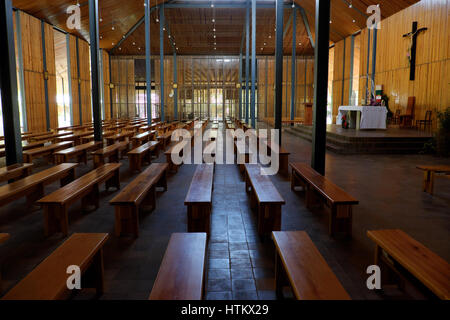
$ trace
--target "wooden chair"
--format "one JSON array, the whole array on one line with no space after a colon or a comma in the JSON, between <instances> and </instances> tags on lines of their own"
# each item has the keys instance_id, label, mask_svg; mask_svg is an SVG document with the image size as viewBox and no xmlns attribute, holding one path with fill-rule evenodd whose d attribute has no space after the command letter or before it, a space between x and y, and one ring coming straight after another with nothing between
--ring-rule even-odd
<instances>
[{"instance_id":1,"label":"wooden chair","mask_svg":"<svg viewBox=\"0 0 450 320\"><path fill-rule=\"evenodd\" d=\"M425 119L421 120L416 120L416 128L420 130L422 126L422 124L425 131L429 126L430 130L432 126L432 112L431 110L427 110L425 115Z\"/></svg>"},{"instance_id":2,"label":"wooden chair","mask_svg":"<svg viewBox=\"0 0 450 320\"><path fill-rule=\"evenodd\" d=\"M400 119L401 111L400 109L397 109L394 115L391 120L391 124L399 125L398 124L400 123Z\"/></svg>"},{"instance_id":3,"label":"wooden chair","mask_svg":"<svg viewBox=\"0 0 450 320\"><path fill-rule=\"evenodd\" d=\"M407 107L406 114L402 115L400 115L400 126L404 128L411 127L413 126L414 113L415 105L415 97L408 97L408 102Z\"/></svg>"}]
</instances>

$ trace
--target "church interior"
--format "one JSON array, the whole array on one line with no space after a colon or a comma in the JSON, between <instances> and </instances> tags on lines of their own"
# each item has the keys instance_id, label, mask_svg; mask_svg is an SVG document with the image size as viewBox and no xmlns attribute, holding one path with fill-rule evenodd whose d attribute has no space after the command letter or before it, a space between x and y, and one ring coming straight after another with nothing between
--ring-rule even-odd
<instances>
[{"instance_id":1,"label":"church interior","mask_svg":"<svg viewBox=\"0 0 450 320\"><path fill-rule=\"evenodd\" d=\"M0 205L0 300L425 300L450 300L450 49L449 0L155 0L0 0Z\"/></svg>"}]
</instances>

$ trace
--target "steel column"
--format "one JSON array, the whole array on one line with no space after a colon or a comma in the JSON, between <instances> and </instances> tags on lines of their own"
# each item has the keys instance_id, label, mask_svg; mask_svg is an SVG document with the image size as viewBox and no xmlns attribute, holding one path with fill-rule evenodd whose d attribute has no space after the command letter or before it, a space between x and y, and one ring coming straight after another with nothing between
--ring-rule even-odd
<instances>
[{"instance_id":1,"label":"steel column","mask_svg":"<svg viewBox=\"0 0 450 320\"><path fill-rule=\"evenodd\" d=\"M253 129L256 129L255 105L256 101L255 91L256 89L256 0L252 0L252 44L251 48L252 52L251 69L251 80L252 84L251 89L251 125Z\"/></svg>"},{"instance_id":2,"label":"steel column","mask_svg":"<svg viewBox=\"0 0 450 320\"><path fill-rule=\"evenodd\" d=\"M279 143L281 146L282 136L282 103L283 95L282 91L283 81L283 27L284 11L283 0L276 0L276 14L275 51L275 129L279 130Z\"/></svg>"},{"instance_id":3,"label":"steel column","mask_svg":"<svg viewBox=\"0 0 450 320\"><path fill-rule=\"evenodd\" d=\"M239 97L239 112L238 116L240 121L242 118L242 85L243 61L243 57L242 52L240 52L239 61L239 87L238 91Z\"/></svg>"},{"instance_id":4,"label":"steel column","mask_svg":"<svg viewBox=\"0 0 450 320\"><path fill-rule=\"evenodd\" d=\"M295 103L296 83L296 33L297 17L296 13L297 11L295 8L293 11L293 27L292 46L291 67L291 120L295 120Z\"/></svg>"},{"instance_id":5,"label":"steel column","mask_svg":"<svg viewBox=\"0 0 450 320\"><path fill-rule=\"evenodd\" d=\"M160 19L159 17L160 23L160 76L160 99L161 121L165 121L164 106L165 103L164 98L164 31L163 27L165 24L164 7L161 7L160 10Z\"/></svg>"},{"instance_id":6,"label":"steel column","mask_svg":"<svg viewBox=\"0 0 450 320\"><path fill-rule=\"evenodd\" d=\"M315 86L314 101L314 115L312 147L312 167L320 174L325 175L326 134L327 100L328 80L329 46L329 27L330 13L330 0L316 0L315 27L316 36L315 59L315 64L314 69L315 73L314 82Z\"/></svg>"},{"instance_id":7,"label":"steel column","mask_svg":"<svg viewBox=\"0 0 450 320\"><path fill-rule=\"evenodd\" d=\"M3 50L0 50L0 61L3 61L0 65L0 89L2 109L5 145L6 163L7 166L17 163L22 163L22 145L19 113L18 96L17 79L15 55L13 17L12 4L10 0L2 0L0 3L0 46Z\"/></svg>"},{"instance_id":8,"label":"steel column","mask_svg":"<svg viewBox=\"0 0 450 320\"><path fill-rule=\"evenodd\" d=\"M46 122L46 130L49 131L50 129L50 116L49 103L48 86L48 82L47 61L46 53L45 34L45 22L41 20L41 29L42 51L43 62L44 82L44 94L45 100Z\"/></svg>"},{"instance_id":9,"label":"steel column","mask_svg":"<svg viewBox=\"0 0 450 320\"><path fill-rule=\"evenodd\" d=\"M245 121L248 125L249 121L249 87L250 65L250 59L249 55L250 45L250 28L249 24L250 14L249 1L247 0L246 5L247 3L246 12L246 48L245 77L246 77L245 82L246 83L245 88Z\"/></svg>"},{"instance_id":10,"label":"steel column","mask_svg":"<svg viewBox=\"0 0 450 320\"><path fill-rule=\"evenodd\" d=\"M174 119L177 120L178 120L179 116L178 115L178 80L177 61L177 55L175 51L173 56L174 62L174 67L173 65L174 71L174 82L175 86L174 91Z\"/></svg>"},{"instance_id":11,"label":"steel column","mask_svg":"<svg viewBox=\"0 0 450 320\"><path fill-rule=\"evenodd\" d=\"M145 0L145 43L146 65L146 98L147 120L147 124L151 125L152 121L152 117L151 94L152 88L151 85L151 40L150 25L151 27L150 19L150 15L151 11L150 6L150 0Z\"/></svg>"},{"instance_id":12,"label":"steel column","mask_svg":"<svg viewBox=\"0 0 450 320\"><path fill-rule=\"evenodd\" d=\"M94 137L95 141L103 142L102 131L100 91L99 85L100 86L99 80L100 80L99 74L102 70L99 70L99 44L98 40L99 36L98 13L98 0L89 0L89 15L90 37L91 66L91 75L92 97L93 118L94 124Z\"/></svg>"}]
</instances>

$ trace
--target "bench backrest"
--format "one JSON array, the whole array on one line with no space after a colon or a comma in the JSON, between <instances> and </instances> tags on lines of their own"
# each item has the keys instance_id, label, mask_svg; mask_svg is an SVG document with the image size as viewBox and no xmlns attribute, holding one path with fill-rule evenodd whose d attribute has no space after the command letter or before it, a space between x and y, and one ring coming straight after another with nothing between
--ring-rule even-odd
<instances>
[{"instance_id":1,"label":"bench backrest","mask_svg":"<svg viewBox=\"0 0 450 320\"><path fill-rule=\"evenodd\" d=\"M273 231L272 236L276 249L283 265L278 267L284 267L290 281L296 299L301 300L350 300L349 296L312 241L305 231L277 232Z\"/></svg>"},{"instance_id":2,"label":"bench backrest","mask_svg":"<svg viewBox=\"0 0 450 320\"><path fill-rule=\"evenodd\" d=\"M392 230L384 230L368 231L366 235L371 239L394 259L411 273L438 297L446 300L450 299L450 264L436 254L401 230L394 229Z\"/></svg>"},{"instance_id":3,"label":"bench backrest","mask_svg":"<svg viewBox=\"0 0 450 320\"><path fill-rule=\"evenodd\" d=\"M204 275L206 251L206 243L207 237L206 233L174 233L171 237L152 290L148 300L201 300L203 297Z\"/></svg>"},{"instance_id":4,"label":"bench backrest","mask_svg":"<svg viewBox=\"0 0 450 320\"><path fill-rule=\"evenodd\" d=\"M55 300L64 297L68 290L66 282L68 277L67 268L72 265L76 265L80 267L82 273L87 270L95 255L102 249L108 238L108 233L75 233L52 253L2 298L4 300Z\"/></svg>"},{"instance_id":5,"label":"bench backrest","mask_svg":"<svg viewBox=\"0 0 450 320\"><path fill-rule=\"evenodd\" d=\"M164 173L168 168L168 163L153 163L135 179L131 182L116 196L110 201L110 205L130 204L139 205L145 197L149 189L157 183Z\"/></svg>"},{"instance_id":6,"label":"bench backrest","mask_svg":"<svg viewBox=\"0 0 450 320\"><path fill-rule=\"evenodd\" d=\"M202 164L197 166L197 168L192 180L188 193L185 200L185 204L194 203L211 203L212 199L212 193L214 174L214 164Z\"/></svg>"}]
</instances>

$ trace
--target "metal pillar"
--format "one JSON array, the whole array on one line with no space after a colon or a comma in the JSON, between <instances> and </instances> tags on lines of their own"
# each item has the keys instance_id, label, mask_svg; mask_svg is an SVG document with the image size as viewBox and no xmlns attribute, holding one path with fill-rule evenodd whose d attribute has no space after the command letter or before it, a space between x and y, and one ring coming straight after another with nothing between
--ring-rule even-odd
<instances>
[{"instance_id":1,"label":"metal pillar","mask_svg":"<svg viewBox=\"0 0 450 320\"><path fill-rule=\"evenodd\" d=\"M256 0L252 0L252 47L251 45L252 50L251 71L251 80L252 84L251 89L251 125L253 129L256 129L255 105L256 101L255 91L256 89L256 55Z\"/></svg>"},{"instance_id":2,"label":"metal pillar","mask_svg":"<svg viewBox=\"0 0 450 320\"><path fill-rule=\"evenodd\" d=\"M250 60L249 56L250 44L250 29L249 22L250 16L249 7L249 3L247 0L246 15L246 55L245 70L246 68L245 75L246 79L245 80L245 121L248 125L249 121L249 86Z\"/></svg>"},{"instance_id":3,"label":"metal pillar","mask_svg":"<svg viewBox=\"0 0 450 320\"><path fill-rule=\"evenodd\" d=\"M292 40L291 73L291 120L295 120L295 110L296 78L296 35L297 15L297 11L294 7L293 12L293 33Z\"/></svg>"},{"instance_id":4,"label":"metal pillar","mask_svg":"<svg viewBox=\"0 0 450 320\"><path fill-rule=\"evenodd\" d=\"M46 130L49 131L50 129L50 116L49 103L48 86L48 82L47 61L46 49L45 36L45 22L41 21L41 33L43 61L44 83L44 94L45 100L46 122Z\"/></svg>"},{"instance_id":5,"label":"metal pillar","mask_svg":"<svg viewBox=\"0 0 450 320\"><path fill-rule=\"evenodd\" d=\"M5 145L6 163L7 166L22 162L22 145L20 125L16 65L14 39L13 16L12 4L10 0L0 1L0 46L3 50L0 50L0 61L3 61L0 65L0 87L3 121Z\"/></svg>"},{"instance_id":6,"label":"metal pillar","mask_svg":"<svg viewBox=\"0 0 450 320\"><path fill-rule=\"evenodd\" d=\"M150 0L145 0L145 41L146 67L146 93L147 91L146 97L147 119L147 124L151 125L152 121L152 116L151 95L151 89L152 91L151 82L151 41L150 24L151 26L150 19Z\"/></svg>"},{"instance_id":7,"label":"metal pillar","mask_svg":"<svg viewBox=\"0 0 450 320\"><path fill-rule=\"evenodd\" d=\"M282 135L282 107L283 65L283 25L284 13L283 0L276 0L276 16L275 49L275 129L279 130L279 143L281 147Z\"/></svg>"},{"instance_id":8,"label":"metal pillar","mask_svg":"<svg viewBox=\"0 0 450 320\"><path fill-rule=\"evenodd\" d=\"M239 97L239 112L238 116L240 121L242 118L242 85L243 61L243 57L242 52L240 52L239 61L239 87L238 91Z\"/></svg>"},{"instance_id":9,"label":"metal pillar","mask_svg":"<svg viewBox=\"0 0 450 320\"><path fill-rule=\"evenodd\" d=\"M98 40L99 36L98 13L98 0L89 0L89 10L90 40L91 62L91 74L92 96L93 119L94 123L94 137L95 141L103 142L102 131L101 108L100 93L100 85L99 81L100 79L99 75L101 71L99 68L99 44Z\"/></svg>"},{"instance_id":10,"label":"metal pillar","mask_svg":"<svg viewBox=\"0 0 450 320\"><path fill-rule=\"evenodd\" d=\"M316 0L315 27L316 36L315 61L314 72L315 70L314 89L314 118L313 129L312 152L312 167L320 174L325 175L326 134L327 101L328 73L329 47L329 36L330 4L330 0Z\"/></svg>"},{"instance_id":11,"label":"metal pillar","mask_svg":"<svg viewBox=\"0 0 450 320\"><path fill-rule=\"evenodd\" d=\"M164 31L163 27L165 23L164 8L160 8L160 19L159 17L160 23L159 21L160 27L160 99L161 121L165 121L164 106L164 52Z\"/></svg>"},{"instance_id":12,"label":"metal pillar","mask_svg":"<svg viewBox=\"0 0 450 320\"><path fill-rule=\"evenodd\" d=\"M81 75L80 68L79 49L79 39L80 38L76 37L76 49L77 69L77 77L78 93L79 121L79 125L81 125L83 124L82 115L82 107L81 88Z\"/></svg>"},{"instance_id":13,"label":"metal pillar","mask_svg":"<svg viewBox=\"0 0 450 320\"><path fill-rule=\"evenodd\" d=\"M178 120L178 80L177 61L177 55L175 51L173 56L174 62L174 67L173 65L174 71L174 85L175 83L174 90L174 120Z\"/></svg>"}]
</instances>

